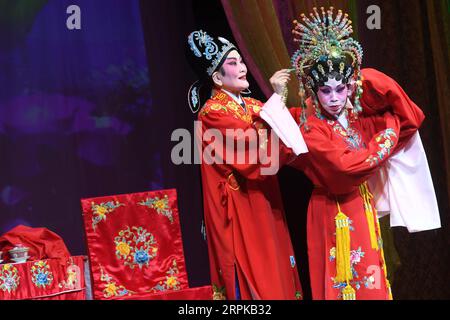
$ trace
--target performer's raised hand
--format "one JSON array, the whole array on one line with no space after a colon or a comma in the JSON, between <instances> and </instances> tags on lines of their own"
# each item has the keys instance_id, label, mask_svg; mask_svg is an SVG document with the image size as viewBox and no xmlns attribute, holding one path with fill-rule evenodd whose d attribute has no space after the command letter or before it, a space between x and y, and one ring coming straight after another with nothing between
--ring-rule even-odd
<instances>
[{"instance_id":1,"label":"performer's raised hand","mask_svg":"<svg viewBox=\"0 0 450 320\"><path fill-rule=\"evenodd\" d=\"M282 69L272 74L274 75L270 78L270 82L275 93L282 95L285 87L290 79L290 69Z\"/></svg>"}]
</instances>

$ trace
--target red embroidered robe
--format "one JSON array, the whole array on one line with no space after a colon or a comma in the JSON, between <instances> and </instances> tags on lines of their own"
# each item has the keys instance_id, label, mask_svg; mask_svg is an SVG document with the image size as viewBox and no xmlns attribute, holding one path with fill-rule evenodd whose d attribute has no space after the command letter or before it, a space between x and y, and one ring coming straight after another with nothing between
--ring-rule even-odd
<instances>
[{"instance_id":1,"label":"red embroidered robe","mask_svg":"<svg viewBox=\"0 0 450 320\"><path fill-rule=\"evenodd\" d=\"M325 112L309 116L307 121L309 132L302 126L302 133L310 153L301 156L291 165L303 171L316 186L310 200L307 217L307 235L309 266L313 299L340 299L344 298L369 299L391 299L390 287L386 277L386 271L379 225L371 194L366 181L397 149L402 147L420 126L424 118L423 113L395 81L382 73L372 69L364 69L362 73L363 77L363 93L361 101L364 112L357 120L350 120L347 130L337 121L325 116ZM339 257L336 246L337 233L336 220L339 210L348 217L350 244L350 248L345 257ZM336 279L337 271L337 259L345 264L340 264L346 276ZM300 117L299 108L292 108L291 112L297 121ZM355 291L354 296L348 285Z\"/></svg>"},{"instance_id":2,"label":"red embroidered robe","mask_svg":"<svg viewBox=\"0 0 450 320\"><path fill-rule=\"evenodd\" d=\"M277 177L273 175L261 175L261 168L265 167L258 160L256 164L226 164L227 155L224 147L215 151L215 156L224 159L224 164L207 164L204 160L201 166L205 220L211 272L211 279L216 299L236 299L236 275L238 281L241 299L292 299L301 298L301 289L289 233L285 218ZM215 96L208 100L200 112L198 118L202 123L202 130L217 129L225 138L227 129L262 129L264 124L258 115L262 106L262 102L249 98L243 98L246 105L246 111L228 95L222 91L218 91ZM270 134L265 140L264 136L257 135L247 141L244 152L248 156L249 152L270 149L271 145ZM280 165L293 158L291 151L280 142ZM242 141L243 137L233 137L235 147ZM202 141L202 152L210 145L210 141ZM252 141L256 139L255 143L252 151Z\"/></svg>"}]
</instances>

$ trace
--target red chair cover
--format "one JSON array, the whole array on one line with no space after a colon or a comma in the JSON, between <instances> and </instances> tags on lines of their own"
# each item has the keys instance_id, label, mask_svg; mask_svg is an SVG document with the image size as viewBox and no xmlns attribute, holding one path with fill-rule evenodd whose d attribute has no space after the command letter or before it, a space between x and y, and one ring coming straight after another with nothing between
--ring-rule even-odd
<instances>
[{"instance_id":1,"label":"red chair cover","mask_svg":"<svg viewBox=\"0 0 450 320\"><path fill-rule=\"evenodd\" d=\"M81 200L89 253L93 292L94 299L140 299L144 297L148 299L161 299L161 294L189 289L184 257L177 205L176 189L164 190L85 199Z\"/></svg>"},{"instance_id":2,"label":"red chair cover","mask_svg":"<svg viewBox=\"0 0 450 320\"><path fill-rule=\"evenodd\" d=\"M67 259L63 265L60 259L51 259L27 261L26 263L10 264L0 264L0 300L19 300L26 299L49 300L86 300L86 294L84 276L84 256L74 256Z\"/></svg>"}]
</instances>

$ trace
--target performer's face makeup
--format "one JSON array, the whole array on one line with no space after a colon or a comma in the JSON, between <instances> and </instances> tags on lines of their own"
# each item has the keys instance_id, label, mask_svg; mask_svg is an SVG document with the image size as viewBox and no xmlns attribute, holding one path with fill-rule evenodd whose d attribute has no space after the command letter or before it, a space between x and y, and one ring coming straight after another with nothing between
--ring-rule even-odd
<instances>
[{"instance_id":1,"label":"performer's face makeup","mask_svg":"<svg viewBox=\"0 0 450 320\"><path fill-rule=\"evenodd\" d=\"M324 83L324 86L319 87L317 94L318 99L324 110L332 116L338 117L343 109L345 107L348 95L348 88L346 84L341 82L342 80L337 81L334 79L329 78L327 82Z\"/></svg>"},{"instance_id":2,"label":"performer's face makeup","mask_svg":"<svg viewBox=\"0 0 450 320\"><path fill-rule=\"evenodd\" d=\"M249 84L246 77L247 72L247 68L240 55L235 49L229 53L224 62L222 66L223 74L219 72L214 73L213 79L216 84L224 89L229 91L237 95L242 91L248 88Z\"/></svg>"}]
</instances>

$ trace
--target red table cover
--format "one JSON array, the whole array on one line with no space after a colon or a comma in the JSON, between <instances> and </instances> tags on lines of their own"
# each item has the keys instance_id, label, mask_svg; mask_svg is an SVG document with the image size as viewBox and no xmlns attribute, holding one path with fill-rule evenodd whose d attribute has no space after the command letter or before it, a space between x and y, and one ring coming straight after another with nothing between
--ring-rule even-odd
<instances>
[{"instance_id":1,"label":"red table cover","mask_svg":"<svg viewBox=\"0 0 450 320\"><path fill-rule=\"evenodd\" d=\"M84 265L83 256L74 256L67 259L49 259L28 261L24 263L4 264L0 264L0 300L19 300L28 299L51 300L86 300L86 294L84 276Z\"/></svg>"},{"instance_id":2,"label":"red table cover","mask_svg":"<svg viewBox=\"0 0 450 320\"><path fill-rule=\"evenodd\" d=\"M3 259L7 260L11 258L8 251L19 244L29 249L28 254L30 260L39 260L57 258L65 261L71 256L62 238L57 234L46 228L36 228L23 225L19 225L0 236L0 247L3 252Z\"/></svg>"},{"instance_id":3,"label":"red table cover","mask_svg":"<svg viewBox=\"0 0 450 320\"><path fill-rule=\"evenodd\" d=\"M138 299L144 297L158 299L158 294L189 289L184 257L177 205L177 195L175 189L164 190L84 199L81 200L91 269L93 294L94 299ZM206 289L197 289L202 293Z\"/></svg>"}]
</instances>

